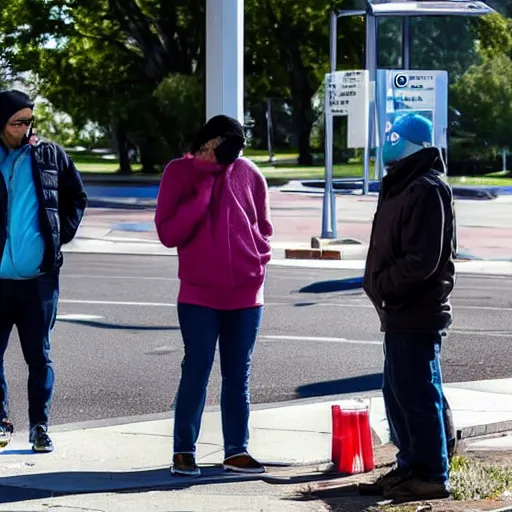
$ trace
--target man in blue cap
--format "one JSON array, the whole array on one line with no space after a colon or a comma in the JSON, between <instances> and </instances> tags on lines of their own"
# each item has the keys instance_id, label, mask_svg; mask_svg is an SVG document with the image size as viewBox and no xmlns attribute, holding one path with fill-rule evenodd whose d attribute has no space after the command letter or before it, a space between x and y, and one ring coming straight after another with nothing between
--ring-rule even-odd
<instances>
[{"instance_id":1,"label":"man in blue cap","mask_svg":"<svg viewBox=\"0 0 512 512\"><path fill-rule=\"evenodd\" d=\"M386 498L399 500L440 499L449 496L449 460L450 428L446 401L443 394L440 358L442 340L452 322L452 309L449 301L455 279L456 232L452 191L444 180L445 167L440 150L432 145L432 123L423 116L411 113L403 115L392 124L383 148L383 157L387 172L382 184L373 226L364 279L364 289L377 310L385 337L385 354L383 394L393 439L398 448L397 467L366 489L362 486L360 492L378 489Z\"/></svg>"},{"instance_id":2,"label":"man in blue cap","mask_svg":"<svg viewBox=\"0 0 512 512\"><path fill-rule=\"evenodd\" d=\"M54 447L48 433L49 410L54 386L54 374L50 353L50 333L56 320L59 291L59 270L63 262L61 246L74 238L86 208L86 196L79 174L71 160L61 147L50 142L35 142L32 136L34 102L20 90L0 90L0 443L5 446L13 431L13 425L9 418L7 388L4 367L4 356L12 329L16 325L23 354L28 367L28 391L30 432L29 439L35 452L51 452Z\"/></svg>"}]
</instances>

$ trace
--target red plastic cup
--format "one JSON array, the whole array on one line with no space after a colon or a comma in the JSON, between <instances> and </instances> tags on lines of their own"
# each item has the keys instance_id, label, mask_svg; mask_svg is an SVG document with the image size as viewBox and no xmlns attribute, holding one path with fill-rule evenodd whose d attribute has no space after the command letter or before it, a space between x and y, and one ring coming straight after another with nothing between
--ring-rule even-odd
<instances>
[{"instance_id":1,"label":"red plastic cup","mask_svg":"<svg viewBox=\"0 0 512 512\"><path fill-rule=\"evenodd\" d=\"M364 471L367 472L373 471L374 467L375 467L371 429L368 410L360 411L360 424L361 444L361 448L363 461Z\"/></svg>"},{"instance_id":2,"label":"red plastic cup","mask_svg":"<svg viewBox=\"0 0 512 512\"><path fill-rule=\"evenodd\" d=\"M332 406L332 419L333 423L332 446L332 460L337 471L346 474L355 474L373 470L374 466L373 451L368 409L364 406L359 407L353 405L342 410L343 406L337 405Z\"/></svg>"},{"instance_id":3,"label":"red plastic cup","mask_svg":"<svg viewBox=\"0 0 512 512\"><path fill-rule=\"evenodd\" d=\"M337 470L338 470L340 462L341 450L341 440L340 436L341 432L341 409L339 405L333 405L331 409L332 409L332 445L331 458L332 462Z\"/></svg>"}]
</instances>

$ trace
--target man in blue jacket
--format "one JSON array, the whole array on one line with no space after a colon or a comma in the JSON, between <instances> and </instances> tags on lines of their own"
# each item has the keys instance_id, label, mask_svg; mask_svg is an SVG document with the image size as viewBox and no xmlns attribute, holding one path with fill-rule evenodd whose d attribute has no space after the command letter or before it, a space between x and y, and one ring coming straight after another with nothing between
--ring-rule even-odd
<instances>
[{"instance_id":1,"label":"man in blue jacket","mask_svg":"<svg viewBox=\"0 0 512 512\"><path fill-rule=\"evenodd\" d=\"M54 387L54 372L50 356L50 334L56 320L59 291L59 270L63 262L61 246L74 238L83 216L87 200L79 174L70 158L58 145L48 142L31 142L34 104L26 94L15 90L0 91L0 329L0 433L8 440L14 429L9 419L7 388L4 370L4 356L12 329L16 326L25 360L29 370L28 387L30 441L35 452L53 452L53 444L48 434L49 411Z\"/></svg>"},{"instance_id":2,"label":"man in blue jacket","mask_svg":"<svg viewBox=\"0 0 512 512\"><path fill-rule=\"evenodd\" d=\"M448 497L449 452L453 449L452 433L442 383L440 352L443 339L452 322L450 299L455 279L456 232L452 192L443 178L445 168L439 148L432 147L432 124L425 117L410 113L395 120L382 150L388 173L382 182L365 269L364 289L376 308L385 337L385 356L383 394L393 439L398 448L397 468L380 479L375 485L387 499L432 499ZM369 489L362 486L360 491Z\"/></svg>"}]
</instances>

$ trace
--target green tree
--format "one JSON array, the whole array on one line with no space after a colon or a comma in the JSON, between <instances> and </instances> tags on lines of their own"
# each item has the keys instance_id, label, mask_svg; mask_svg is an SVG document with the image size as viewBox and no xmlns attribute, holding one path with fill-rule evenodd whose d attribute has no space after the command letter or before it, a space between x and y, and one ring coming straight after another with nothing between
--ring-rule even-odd
<instances>
[{"instance_id":1,"label":"green tree","mask_svg":"<svg viewBox=\"0 0 512 512\"><path fill-rule=\"evenodd\" d=\"M484 55L484 60L482 64L471 67L451 89L453 106L462 112L462 130L475 135L475 141L484 142L496 149L510 149L512 145L512 60L506 55Z\"/></svg>"},{"instance_id":2,"label":"green tree","mask_svg":"<svg viewBox=\"0 0 512 512\"><path fill-rule=\"evenodd\" d=\"M205 110L203 89L202 84L196 75L192 75L172 74L163 80L155 90L154 95L162 112L166 127L179 126L180 130L168 143L173 146L174 153L178 154L187 151L192 140L204 121L204 114Z\"/></svg>"},{"instance_id":3,"label":"green tree","mask_svg":"<svg viewBox=\"0 0 512 512\"><path fill-rule=\"evenodd\" d=\"M421 17L411 18L411 60L410 64L412 69L447 70L451 82L456 81L470 66L478 63L479 58L477 53L476 36L471 19L462 17L443 17ZM384 18L379 21L379 65L385 68L402 68L402 21L398 18Z\"/></svg>"},{"instance_id":4,"label":"green tree","mask_svg":"<svg viewBox=\"0 0 512 512\"><path fill-rule=\"evenodd\" d=\"M479 42L480 50L491 56L495 56L505 54L512 57L512 19L508 19L498 14L493 14L479 19L476 24L476 32Z\"/></svg>"},{"instance_id":5,"label":"green tree","mask_svg":"<svg viewBox=\"0 0 512 512\"><path fill-rule=\"evenodd\" d=\"M72 120L68 115L58 111L47 101L42 101L37 103L34 112L35 119L37 120L37 135L46 138L65 146L69 146L77 142L77 131Z\"/></svg>"},{"instance_id":6,"label":"green tree","mask_svg":"<svg viewBox=\"0 0 512 512\"><path fill-rule=\"evenodd\" d=\"M311 153L310 142L311 133L316 117L311 101L323 82L325 74L329 71L329 14L332 9L341 9L342 1L325 2L325 0L304 0L300 2L290 2L286 0L248 0L246 4L246 68L249 74L260 77L250 82L256 97L277 96L285 91L290 101L299 154L299 164L311 165L313 161ZM364 25L361 18L343 18L339 20L338 57L339 68L360 68L362 63Z\"/></svg>"},{"instance_id":7,"label":"green tree","mask_svg":"<svg viewBox=\"0 0 512 512\"><path fill-rule=\"evenodd\" d=\"M1 54L13 69L20 72L33 71L40 80L41 92L60 108L71 114L76 124L91 120L111 129L116 138L122 170L130 170L126 150L130 139L139 146L144 172L153 172L160 157L166 159L173 155L169 151L162 151L166 139L179 138L180 123L164 126L158 123L162 117L157 98L153 94L160 82L171 73L194 74L204 70L203 47L204 5L200 0L179 0L171 2L154 0L13 0L6 9L0 8L0 32L4 34Z\"/></svg>"}]
</instances>

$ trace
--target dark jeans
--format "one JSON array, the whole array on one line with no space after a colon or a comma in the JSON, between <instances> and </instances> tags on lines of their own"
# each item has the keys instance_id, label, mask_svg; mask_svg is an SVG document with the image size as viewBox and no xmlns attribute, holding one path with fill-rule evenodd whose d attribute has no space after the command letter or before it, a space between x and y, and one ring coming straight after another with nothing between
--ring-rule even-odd
<instances>
[{"instance_id":1,"label":"dark jeans","mask_svg":"<svg viewBox=\"0 0 512 512\"><path fill-rule=\"evenodd\" d=\"M6 280L0 279L0 418L8 418L8 404L7 387L4 369L4 356L13 326L17 327L23 355L28 367L29 376L28 382L29 421L31 426L48 423L50 406L53 393L54 381L54 372L50 358L50 334L56 320L59 291L59 278L58 273L52 273L37 278L26 280Z\"/></svg>"},{"instance_id":2,"label":"dark jeans","mask_svg":"<svg viewBox=\"0 0 512 512\"><path fill-rule=\"evenodd\" d=\"M182 374L175 406L174 453L195 453L206 398L207 386L215 355L217 340L219 341L220 362L222 378L221 405L225 457L246 452L249 438L249 388L251 359L262 316L262 307L228 311L221 311L205 307L186 304L178 304L178 316L184 344L185 354L182 364Z\"/></svg>"},{"instance_id":3,"label":"dark jeans","mask_svg":"<svg viewBox=\"0 0 512 512\"><path fill-rule=\"evenodd\" d=\"M385 358L383 392L387 414L393 439L399 451L397 458L399 467L408 468L419 477L445 483L448 479L448 445L451 427L445 420L450 413L442 388L442 376L440 364L440 355L442 334L437 332L400 333L396 332L387 332L385 338Z\"/></svg>"}]
</instances>

